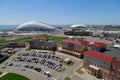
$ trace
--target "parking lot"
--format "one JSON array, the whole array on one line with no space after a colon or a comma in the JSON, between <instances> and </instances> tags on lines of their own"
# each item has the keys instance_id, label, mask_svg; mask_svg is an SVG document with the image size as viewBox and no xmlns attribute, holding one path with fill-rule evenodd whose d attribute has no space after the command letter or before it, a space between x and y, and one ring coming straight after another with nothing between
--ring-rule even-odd
<instances>
[{"instance_id":1,"label":"parking lot","mask_svg":"<svg viewBox=\"0 0 120 80\"><path fill-rule=\"evenodd\" d=\"M20 51L22 52L18 52L22 54L18 55L20 54L15 54L8 59L8 60L3 63L3 66L4 64L6 68L2 69L0 69L2 71L14 72L20 74L21 74L30 78L33 80L48 80L48 79L51 80L63 80L66 76L70 76L72 80L85 80L81 78L80 77L75 75L74 73L74 69L78 67L78 66L82 64L82 61L71 56L64 54L63 54L56 52L56 54L54 55L49 52L41 51L36 51L38 52L32 51L27 51L27 52L23 50ZM68 58L66 57L72 58L70 59L76 63L72 66L68 66L60 63L59 61L65 58ZM65 71L63 72L59 72L60 69L64 67L65 69ZM34 74L37 77L31 77L30 75ZM40 75L43 78L41 79L40 79Z\"/></svg>"},{"instance_id":2,"label":"parking lot","mask_svg":"<svg viewBox=\"0 0 120 80\"><path fill-rule=\"evenodd\" d=\"M21 55L20 56L15 58L14 61L21 62L34 63L42 65L47 67L55 71L57 71L62 68L63 65L60 63L59 62L63 59L59 57L51 54L47 52L37 52L33 51L35 52L26 52Z\"/></svg>"},{"instance_id":3,"label":"parking lot","mask_svg":"<svg viewBox=\"0 0 120 80\"><path fill-rule=\"evenodd\" d=\"M51 77L51 73L48 71L44 69L37 67L24 64L18 63L11 63L7 64L7 66L12 67L17 67L15 68L20 67L22 71L31 70L33 70L43 75L46 75L47 77Z\"/></svg>"}]
</instances>

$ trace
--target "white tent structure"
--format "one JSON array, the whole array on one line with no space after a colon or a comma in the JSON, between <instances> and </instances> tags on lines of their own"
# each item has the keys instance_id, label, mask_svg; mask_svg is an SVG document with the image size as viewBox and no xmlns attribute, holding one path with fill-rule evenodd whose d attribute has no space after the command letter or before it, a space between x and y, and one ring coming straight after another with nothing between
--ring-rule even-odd
<instances>
[{"instance_id":1,"label":"white tent structure","mask_svg":"<svg viewBox=\"0 0 120 80\"><path fill-rule=\"evenodd\" d=\"M75 24L70 27L72 28L85 28L86 26L87 25L79 24Z\"/></svg>"},{"instance_id":2,"label":"white tent structure","mask_svg":"<svg viewBox=\"0 0 120 80\"><path fill-rule=\"evenodd\" d=\"M38 21L31 21L24 23L20 25L15 29L20 32L22 31L25 32L33 31L37 32L35 31L48 32L53 32L57 29L56 28L45 23Z\"/></svg>"}]
</instances>

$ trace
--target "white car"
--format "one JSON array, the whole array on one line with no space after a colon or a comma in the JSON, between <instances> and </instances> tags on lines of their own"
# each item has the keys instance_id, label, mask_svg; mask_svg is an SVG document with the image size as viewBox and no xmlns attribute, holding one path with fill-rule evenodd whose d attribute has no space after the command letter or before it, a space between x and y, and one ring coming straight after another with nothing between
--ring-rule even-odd
<instances>
[{"instance_id":1,"label":"white car","mask_svg":"<svg viewBox=\"0 0 120 80\"><path fill-rule=\"evenodd\" d=\"M112 46L115 48L116 48L120 49L120 45L116 44Z\"/></svg>"}]
</instances>

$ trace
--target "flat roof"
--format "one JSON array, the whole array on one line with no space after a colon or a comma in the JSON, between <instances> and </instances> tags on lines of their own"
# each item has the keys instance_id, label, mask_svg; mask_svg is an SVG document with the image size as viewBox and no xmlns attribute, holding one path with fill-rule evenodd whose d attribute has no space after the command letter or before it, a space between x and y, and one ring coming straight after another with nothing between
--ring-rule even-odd
<instances>
[{"instance_id":1,"label":"flat roof","mask_svg":"<svg viewBox=\"0 0 120 80\"><path fill-rule=\"evenodd\" d=\"M105 48L108 49L104 52L102 53L105 55L109 56L114 57L118 60L120 61L120 50L115 48Z\"/></svg>"},{"instance_id":2,"label":"flat roof","mask_svg":"<svg viewBox=\"0 0 120 80\"><path fill-rule=\"evenodd\" d=\"M61 41L64 42L65 42L73 44L84 45L85 45L90 43L87 41L75 41L67 39L65 40Z\"/></svg>"}]
</instances>

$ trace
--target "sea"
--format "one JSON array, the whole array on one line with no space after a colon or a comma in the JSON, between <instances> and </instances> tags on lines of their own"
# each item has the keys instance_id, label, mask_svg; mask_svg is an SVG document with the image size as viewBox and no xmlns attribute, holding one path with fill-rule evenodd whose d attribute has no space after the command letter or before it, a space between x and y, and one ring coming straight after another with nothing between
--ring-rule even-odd
<instances>
[{"instance_id":1,"label":"sea","mask_svg":"<svg viewBox=\"0 0 120 80\"><path fill-rule=\"evenodd\" d=\"M17 25L0 25L0 31L9 31L14 30L19 26Z\"/></svg>"},{"instance_id":2,"label":"sea","mask_svg":"<svg viewBox=\"0 0 120 80\"><path fill-rule=\"evenodd\" d=\"M0 31L9 31L14 30L20 25L0 25ZM53 25L51 26L58 27L70 27L70 25Z\"/></svg>"}]
</instances>

